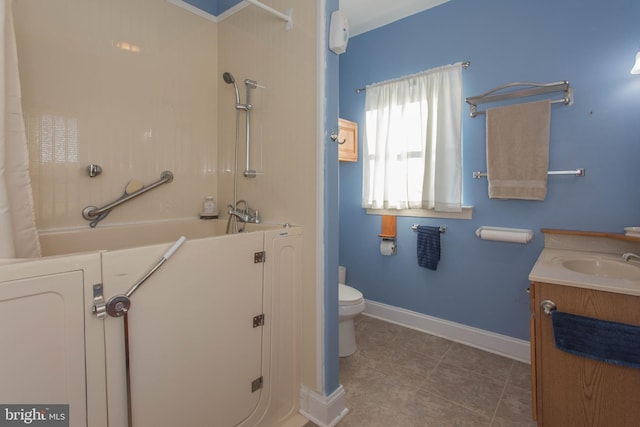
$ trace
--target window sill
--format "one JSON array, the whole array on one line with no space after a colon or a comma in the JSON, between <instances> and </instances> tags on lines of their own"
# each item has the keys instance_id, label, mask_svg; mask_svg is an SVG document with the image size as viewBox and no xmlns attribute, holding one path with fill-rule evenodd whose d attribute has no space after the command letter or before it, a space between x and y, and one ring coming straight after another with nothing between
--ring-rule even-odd
<instances>
[{"instance_id":1,"label":"window sill","mask_svg":"<svg viewBox=\"0 0 640 427\"><path fill-rule=\"evenodd\" d=\"M473 206L463 206L462 212L442 212L429 209L407 209L403 210L389 209L366 209L366 213L370 215L385 215L409 217L443 218L448 219L464 219L468 220L472 219L473 210Z\"/></svg>"}]
</instances>

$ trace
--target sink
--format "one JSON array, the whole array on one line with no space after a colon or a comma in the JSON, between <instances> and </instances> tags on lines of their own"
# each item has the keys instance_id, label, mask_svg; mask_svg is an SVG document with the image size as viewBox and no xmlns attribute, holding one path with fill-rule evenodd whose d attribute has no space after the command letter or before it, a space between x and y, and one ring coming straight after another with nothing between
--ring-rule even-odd
<instances>
[{"instance_id":1,"label":"sink","mask_svg":"<svg viewBox=\"0 0 640 427\"><path fill-rule=\"evenodd\" d=\"M596 257L588 257L559 257L554 259L554 262L558 263L563 267L574 272L605 278L635 281L640 281L640 265L630 262L610 258Z\"/></svg>"}]
</instances>

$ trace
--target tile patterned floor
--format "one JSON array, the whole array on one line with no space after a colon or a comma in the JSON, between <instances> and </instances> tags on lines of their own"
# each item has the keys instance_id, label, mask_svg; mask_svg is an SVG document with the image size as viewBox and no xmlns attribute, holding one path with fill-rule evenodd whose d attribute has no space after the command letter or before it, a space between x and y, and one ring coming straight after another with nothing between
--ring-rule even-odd
<instances>
[{"instance_id":1,"label":"tile patterned floor","mask_svg":"<svg viewBox=\"0 0 640 427\"><path fill-rule=\"evenodd\" d=\"M356 334L358 349L355 355L340 359L340 381L345 389L347 406L350 410L349 414L339 423L339 427L365 426L370 427L438 427L457 426L516 427L537 425L531 419L530 367L526 364L427 334L362 315L356 319Z\"/></svg>"}]
</instances>

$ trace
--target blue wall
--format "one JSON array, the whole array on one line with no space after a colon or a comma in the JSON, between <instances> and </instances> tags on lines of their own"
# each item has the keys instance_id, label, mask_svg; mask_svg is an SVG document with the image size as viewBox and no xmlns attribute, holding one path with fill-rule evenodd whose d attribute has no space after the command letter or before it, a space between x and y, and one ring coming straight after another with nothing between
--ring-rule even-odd
<instances>
[{"instance_id":1,"label":"blue wall","mask_svg":"<svg viewBox=\"0 0 640 427\"><path fill-rule=\"evenodd\" d=\"M337 131L339 94L338 77L339 63L337 55L326 49L325 98L326 102L324 131L325 135L324 141L325 147L324 156L324 222L323 226L324 246L324 275L325 279L324 306L324 328L325 332L324 343L324 391L327 396L334 392L339 386L339 370L338 309L338 272L339 196L338 179L339 173L337 144L329 138L330 131ZM331 12L338 9L338 0L326 0L325 7L326 20L325 25L325 42L327 47Z\"/></svg>"},{"instance_id":2,"label":"blue wall","mask_svg":"<svg viewBox=\"0 0 640 427\"><path fill-rule=\"evenodd\" d=\"M398 255L387 258L379 254L380 216L367 215L361 207L362 163L340 163L340 264L348 267L347 282L362 291L365 298L513 337L529 340L528 275L543 246L542 228L555 228L622 232L624 226L640 225L640 76L629 75L635 54L640 48L640 4L637 0L591 1L453 0L438 7L350 39L347 52L340 56L340 116L360 123L359 155L361 160L364 123L364 94L355 94L355 88L442 65L469 60L472 66L463 72L465 97L478 95L495 87L515 81L548 82L568 80L575 89L574 106L552 105L550 171L586 167L586 177L550 176L545 202L488 199L486 178L473 179L472 171L486 171L485 142L485 115L472 120L465 105L463 124L463 204L474 206L473 220L454 220L398 217ZM448 226L447 233L442 236L442 258L436 272L418 267L416 260L416 237L409 227L413 224ZM475 237L474 230L483 225L534 229L534 241L529 245L483 241Z\"/></svg>"}]
</instances>

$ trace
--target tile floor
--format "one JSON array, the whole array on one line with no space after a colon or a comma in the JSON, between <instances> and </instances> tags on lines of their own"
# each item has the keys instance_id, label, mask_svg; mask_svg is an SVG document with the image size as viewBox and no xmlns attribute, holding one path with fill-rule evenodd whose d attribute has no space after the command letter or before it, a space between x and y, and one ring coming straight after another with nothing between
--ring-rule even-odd
<instances>
[{"instance_id":1,"label":"tile floor","mask_svg":"<svg viewBox=\"0 0 640 427\"><path fill-rule=\"evenodd\" d=\"M361 314L356 320L356 333L358 349L354 355L340 359L340 381L345 389L347 406L351 412L339 423L339 427L365 426L370 427L425 427L468 426L505 427L536 426L531 417L530 365L520 362L366 316Z\"/></svg>"}]
</instances>

